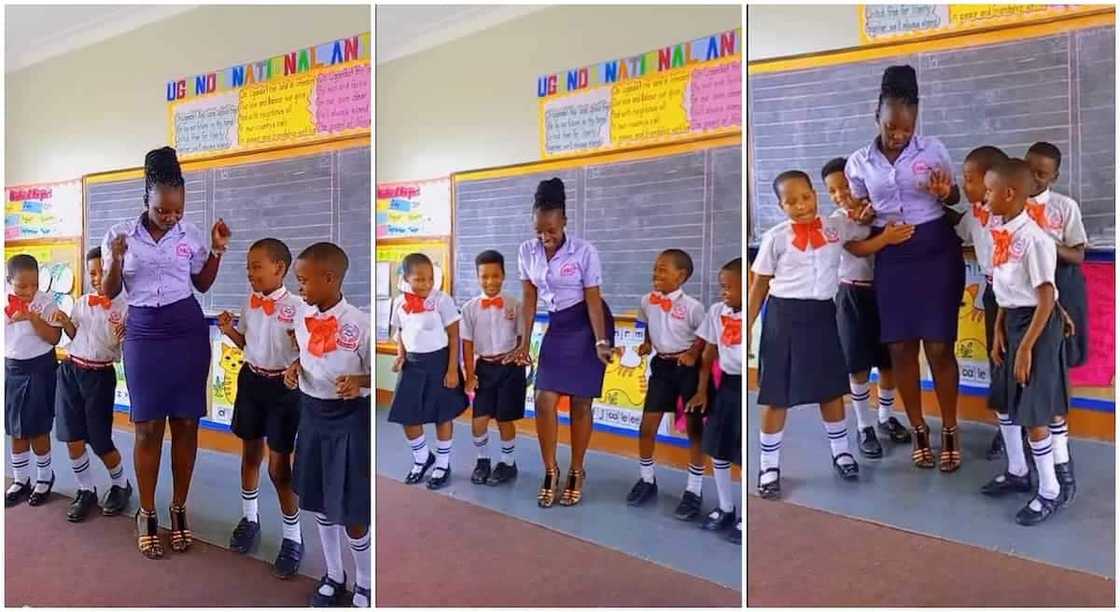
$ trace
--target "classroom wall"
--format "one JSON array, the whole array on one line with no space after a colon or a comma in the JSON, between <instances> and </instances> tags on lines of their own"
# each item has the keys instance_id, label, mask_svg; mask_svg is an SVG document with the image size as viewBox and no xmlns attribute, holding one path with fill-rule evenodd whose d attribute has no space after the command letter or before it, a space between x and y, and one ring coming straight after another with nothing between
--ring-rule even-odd
<instances>
[{"instance_id":1,"label":"classroom wall","mask_svg":"<svg viewBox=\"0 0 1120 612\"><path fill-rule=\"evenodd\" d=\"M432 49L377 66L377 104L374 134L376 141L378 182L411 180L449 175L453 172L539 160L538 109L535 80L541 74L614 58L638 54L662 46L742 26L740 5L721 6L570 6L552 7Z\"/></svg>"},{"instance_id":2,"label":"classroom wall","mask_svg":"<svg viewBox=\"0 0 1120 612\"><path fill-rule=\"evenodd\" d=\"M371 30L370 6L204 6L102 42L6 75L6 181L7 185L77 178L86 173L140 166L146 151L167 144L167 119L164 83L171 79L245 62L258 60L309 45Z\"/></svg>"},{"instance_id":3,"label":"classroom wall","mask_svg":"<svg viewBox=\"0 0 1120 612\"><path fill-rule=\"evenodd\" d=\"M749 34L746 39L749 61L858 46L860 42L857 5L802 5L768 4L764 5L749 5L747 18Z\"/></svg>"}]
</instances>

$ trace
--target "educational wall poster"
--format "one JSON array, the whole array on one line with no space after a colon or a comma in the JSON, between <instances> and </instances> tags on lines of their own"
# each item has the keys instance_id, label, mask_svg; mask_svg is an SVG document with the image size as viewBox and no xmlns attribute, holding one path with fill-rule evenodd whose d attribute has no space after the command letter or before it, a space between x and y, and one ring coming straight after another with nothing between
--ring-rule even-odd
<instances>
[{"instance_id":1,"label":"educational wall poster","mask_svg":"<svg viewBox=\"0 0 1120 612\"><path fill-rule=\"evenodd\" d=\"M39 289L50 296L58 308L67 314L71 313L77 299L82 293L82 244L77 240L64 242L44 244L40 242L14 243L6 244L4 250L5 261L16 254L27 254L35 258L39 265ZM69 337L63 332L58 346L63 349L70 343Z\"/></svg>"},{"instance_id":2,"label":"educational wall poster","mask_svg":"<svg viewBox=\"0 0 1120 612\"><path fill-rule=\"evenodd\" d=\"M370 34L364 33L262 60L168 82L165 91L168 108L168 137L182 157L187 157L307 142L348 135L369 133L371 100Z\"/></svg>"},{"instance_id":3,"label":"educational wall poster","mask_svg":"<svg viewBox=\"0 0 1120 612\"><path fill-rule=\"evenodd\" d=\"M82 232L82 180L64 182L6 187L5 232L4 238L6 242L28 239L80 237Z\"/></svg>"},{"instance_id":4,"label":"educational wall poster","mask_svg":"<svg viewBox=\"0 0 1120 612\"><path fill-rule=\"evenodd\" d=\"M1006 4L870 4L858 5L861 42L865 44L920 38L952 32L963 32L996 26L1030 23L1065 15L1086 13L1101 10L1101 6L1083 5Z\"/></svg>"},{"instance_id":5,"label":"educational wall poster","mask_svg":"<svg viewBox=\"0 0 1120 612\"><path fill-rule=\"evenodd\" d=\"M1070 374L1072 386L1113 387L1115 379L1115 263L1088 261L1081 265L1086 278L1089 313L1089 356L1087 362L1080 367L1071 370Z\"/></svg>"},{"instance_id":6,"label":"educational wall poster","mask_svg":"<svg viewBox=\"0 0 1120 612\"><path fill-rule=\"evenodd\" d=\"M424 253L434 262L435 288L450 294L451 264L450 244L447 240L428 240L380 242L376 245L375 258L375 292L377 313L375 335L376 342L382 344L390 342L388 313L390 313L392 299L401 293L399 287L402 275L401 262L406 255L416 252Z\"/></svg>"},{"instance_id":7,"label":"educational wall poster","mask_svg":"<svg viewBox=\"0 0 1120 612\"><path fill-rule=\"evenodd\" d=\"M979 263L967 257L965 263L965 288L958 311L958 334L955 351L957 357L961 384L986 387L990 384L990 375L987 355L989 350L986 342L983 300L984 292L988 290L985 276Z\"/></svg>"},{"instance_id":8,"label":"educational wall poster","mask_svg":"<svg viewBox=\"0 0 1120 612\"><path fill-rule=\"evenodd\" d=\"M409 238L447 236L451 234L450 177L431 180L378 184L376 199L376 235L377 239L390 238Z\"/></svg>"},{"instance_id":9,"label":"educational wall poster","mask_svg":"<svg viewBox=\"0 0 1120 612\"><path fill-rule=\"evenodd\" d=\"M231 424L234 402L236 397L238 376L243 363L243 352L226 337L221 332L216 325L210 325L211 352L209 420L227 425Z\"/></svg>"},{"instance_id":10,"label":"educational wall poster","mask_svg":"<svg viewBox=\"0 0 1120 612\"><path fill-rule=\"evenodd\" d=\"M661 48L643 54L540 76L537 83L541 156L545 158L688 139L707 134L739 133L742 121L741 54L741 30L736 29Z\"/></svg>"}]
</instances>

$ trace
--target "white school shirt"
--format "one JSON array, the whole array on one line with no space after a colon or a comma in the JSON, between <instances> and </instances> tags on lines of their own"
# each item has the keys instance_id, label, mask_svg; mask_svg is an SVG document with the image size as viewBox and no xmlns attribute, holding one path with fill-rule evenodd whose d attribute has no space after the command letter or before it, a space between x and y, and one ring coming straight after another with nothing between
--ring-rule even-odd
<instances>
[{"instance_id":1,"label":"white school shirt","mask_svg":"<svg viewBox=\"0 0 1120 612\"><path fill-rule=\"evenodd\" d=\"M97 363L111 363L121 359L121 342L116 335L115 326L126 323L128 304L123 291L111 303L107 309L103 305L90 306L91 295L87 294L79 298L69 317L77 328L75 336L66 348L68 353L72 356L85 361Z\"/></svg>"},{"instance_id":2,"label":"white school shirt","mask_svg":"<svg viewBox=\"0 0 1120 612\"><path fill-rule=\"evenodd\" d=\"M459 311L451 297L439 290L432 290L424 301L424 311L419 313L409 313L405 311L406 300L404 295L399 295L394 301L390 316L390 326L399 329L402 342L407 352L424 353L435 352L448 346L449 339L445 328L461 319Z\"/></svg>"},{"instance_id":3,"label":"white school shirt","mask_svg":"<svg viewBox=\"0 0 1120 612\"><path fill-rule=\"evenodd\" d=\"M817 216L825 242L820 248L807 244L803 250L794 245L796 234L793 222L788 220L772 228L763 235L757 255L752 267L753 273L773 277L770 283L770 295L781 298L794 299L832 300L838 291L840 257L846 242L864 240L869 234L871 229L857 224L844 223L832 217L824 218Z\"/></svg>"},{"instance_id":4,"label":"white school shirt","mask_svg":"<svg viewBox=\"0 0 1120 612\"><path fill-rule=\"evenodd\" d=\"M282 286L268 295L254 292L243 304L236 329L245 336L244 360L257 368L265 370L284 370L299 358L298 347L294 344L290 334L295 328L297 315L306 306L301 298L290 293L286 287ZM260 300L269 300L273 302L272 313L268 314ZM258 301L258 307L253 307L254 296Z\"/></svg>"},{"instance_id":5,"label":"white school shirt","mask_svg":"<svg viewBox=\"0 0 1120 612\"><path fill-rule=\"evenodd\" d=\"M718 345L719 363L720 367L723 372L730 375L741 375L744 348L742 341L742 310L736 312L724 302L719 302L711 306L703 322L697 331L697 335L708 343ZM738 321L740 332L734 340L734 344L725 343L723 338L724 326L724 318Z\"/></svg>"},{"instance_id":6,"label":"white school shirt","mask_svg":"<svg viewBox=\"0 0 1120 612\"><path fill-rule=\"evenodd\" d=\"M55 346L46 342L36 334L30 321L25 321L12 322L5 311L5 357L9 359L17 359L24 360L38 357L50 351L54 350ZM53 327L61 327L51 319L57 308L52 298L43 292L38 291L28 306L29 310L38 313L45 322ZM7 297L3 305L7 307Z\"/></svg>"},{"instance_id":7,"label":"white school shirt","mask_svg":"<svg viewBox=\"0 0 1120 612\"><path fill-rule=\"evenodd\" d=\"M299 360L300 366L299 387L302 392L313 397L326 400L339 399L336 389L336 378L345 375L371 375L371 357L370 348L369 315L342 299L339 303L323 313L317 307L305 305L297 315L295 334L299 349ZM337 330L334 349L326 351L320 356L313 355L310 348L311 333L308 328L307 319L328 319L333 318L337 321ZM370 394L370 389L362 388L359 395L367 398Z\"/></svg>"},{"instance_id":8,"label":"white school shirt","mask_svg":"<svg viewBox=\"0 0 1120 612\"><path fill-rule=\"evenodd\" d=\"M957 235L967 244L971 244L974 248L977 260L986 276L990 277L992 273L992 241L991 230L1000 227L1002 223L1001 217L992 213L988 207L981 203L973 203L964 212L956 228Z\"/></svg>"},{"instance_id":9,"label":"white school shirt","mask_svg":"<svg viewBox=\"0 0 1120 612\"><path fill-rule=\"evenodd\" d=\"M840 255L839 278L840 282L870 282L874 279L873 256L861 257L854 255L843 248ZM847 211L838 208L831 216L841 223L854 225L858 228L863 227L849 217ZM861 231L865 238L871 232L865 228Z\"/></svg>"},{"instance_id":10,"label":"white school shirt","mask_svg":"<svg viewBox=\"0 0 1120 612\"><path fill-rule=\"evenodd\" d=\"M993 259L993 285L997 302L1001 308L1033 307L1038 305L1037 288L1047 283L1055 286L1055 300L1057 296L1055 277L1057 259L1055 243L1024 211L998 229L993 230L993 256L1000 254L999 239L995 234L1002 233L1009 236L1009 246L1007 250L1007 262L997 263Z\"/></svg>"},{"instance_id":11,"label":"white school shirt","mask_svg":"<svg viewBox=\"0 0 1120 612\"><path fill-rule=\"evenodd\" d=\"M1087 244L1087 235L1084 226L1079 205L1074 199L1047 189L1030 200L1025 211L1031 216L1045 232L1059 244L1068 247L1074 247ZM1042 209L1032 209L1038 205L1042 205Z\"/></svg>"},{"instance_id":12,"label":"white school shirt","mask_svg":"<svg viewBox=\"0 0 1120 612\"><path fill-rule=\"evenodd\" d=\"M641 299L637 319L646 324L646 332L658 354L673 354L688 350L697 339L696 331L704 321L705 309L700 301L684 293L683 289L678 289L666 295L656 292L644 295ZM652 298L655 293L661 298L671 300L671 308L667 311L660 305L652 305Z\"/></svg>"},{"instance_id":13,"label":"white school shirt","mask_svg":"<svg viewBox=\"0 0 1120 612\"><path fill-rule=\"evenodd\" d=\"M521 309L518 299L503 291L493 299L501 299L502 307L496 307L485 294L473 298L462 307L460 335L463 340L473 342L475 354L481 357L492 357L506 354L516 348L519 338L522 334ZM485 300L490 306L482 307Z\"/></svg>"}]
</instances>

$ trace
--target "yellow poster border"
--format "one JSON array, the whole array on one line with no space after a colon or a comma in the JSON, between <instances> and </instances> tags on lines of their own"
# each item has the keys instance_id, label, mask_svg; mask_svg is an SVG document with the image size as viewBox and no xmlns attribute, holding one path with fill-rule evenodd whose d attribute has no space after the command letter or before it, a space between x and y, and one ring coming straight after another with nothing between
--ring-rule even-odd
<instances>
[{"instance_id":1,"label":"yellow poster border","mask_svg":"<svg viewBox=\"0 0 1120 612\"><path fill-rule=\"evenodd\" d=\"M1015 27L1057 19L1069 18L1099 12L1103 5L1068 5L1060 11L1056 10L1041 11L1029 16L1008 16L993 19L984 23L960 27L951 25L928 31L891 34L878 37L870 37L866 31L867 4L858 4L858 12L860 44L867 45L925 40L933 37L958 35L995 28ZM951 14L953 4L948 5Z\"/></svg>"}]
</instances>

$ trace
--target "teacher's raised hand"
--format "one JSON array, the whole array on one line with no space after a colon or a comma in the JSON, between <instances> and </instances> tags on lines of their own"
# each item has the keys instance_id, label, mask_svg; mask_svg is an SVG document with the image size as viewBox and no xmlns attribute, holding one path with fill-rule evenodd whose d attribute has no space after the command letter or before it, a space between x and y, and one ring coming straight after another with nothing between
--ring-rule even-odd
<instances>
[{"instance_id":1,"label":"teacher's raised hand","mask_svg":"<svg viewBox=\"0 0 1120 612\"><path fill-rule=\"evenodd\" d=\"M940 168L934 168L930 170L928 182L925 187L926 191L941 201L948 199L952 190L952 178L949 173Z\"/></svg>"},{"instance_id":2,"label":"teacher's raised hand","mask_svg":"<svg viewBox=\"0 0 1120 612\"><path fill-rule=\"evenodd\" d=\"M228 246L231 233L229 228L225 223L223 219L219 218L212 228L211 236L212 244L211 249L218 254L223 254Z\"/></svg>"}]
</instances>

